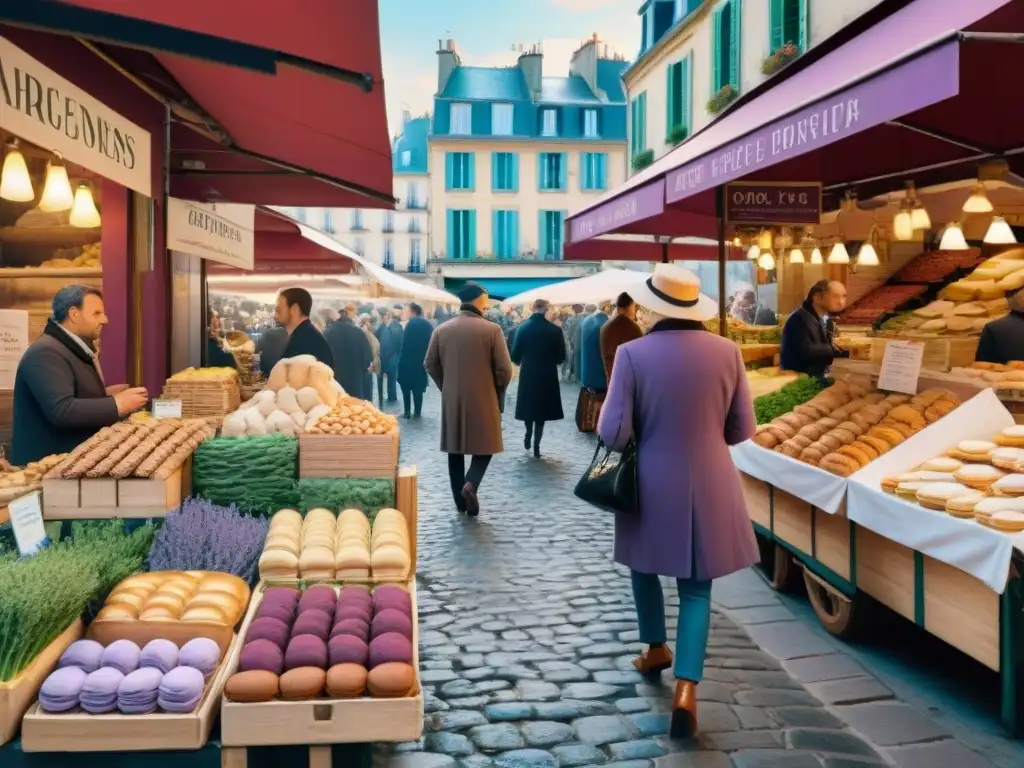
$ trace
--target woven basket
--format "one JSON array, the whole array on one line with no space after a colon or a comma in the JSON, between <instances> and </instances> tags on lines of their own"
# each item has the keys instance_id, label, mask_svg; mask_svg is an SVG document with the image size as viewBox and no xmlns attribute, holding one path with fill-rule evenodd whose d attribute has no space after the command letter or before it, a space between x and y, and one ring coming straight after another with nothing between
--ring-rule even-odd
<instances>
[{"instance_id":1,"label":"woven basket","mask_svg":"<svg viewBox=\"0 0 1024 768\"><path fill-rule=\"evenodd\" d=\"M589 433L595 432L605 396L605 393L585 388L580 391L576 412L576 423L580 432Z\"/></svg>"}]
</instances>

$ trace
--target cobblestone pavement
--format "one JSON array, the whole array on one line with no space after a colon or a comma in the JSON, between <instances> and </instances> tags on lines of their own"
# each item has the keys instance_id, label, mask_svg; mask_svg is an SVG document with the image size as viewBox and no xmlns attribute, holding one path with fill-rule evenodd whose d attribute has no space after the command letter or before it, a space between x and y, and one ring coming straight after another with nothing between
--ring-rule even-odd
<instances>
[{"instance_id":1,"label":"cobblestone pavement","mask_svg":"<svg viewBox=\"0 0 1024 768\"><path fill-rule=\"evenodd\" d=\"M426 709L424 738L417 742L378 748L376 763L396 768L456 768L605 765L620 768L857 768L885 763L874 749L848 729L743 630L716 608L703 683L699 687L701 736L691 742L673 742L666 737L674 681L667 675L652 684L637 675L630 663L640 648L627 573L611 561L612 536L611 517L576 501L571 490L594 450L592 438L578 434L572 421L576 392L567 386L563 393L568 420L548 425L540 461L522 449L522 425L505 416L506 453L495 458L481 488L482 515L475 521L455 513L448 488L445 457L437 451L439 398L435 389L427 393L423 420L403 425L402 463L419 465L419 571L420 657ZM674 591L666 590L669 615L678 613Z\"/></svg>"}]
</instances>

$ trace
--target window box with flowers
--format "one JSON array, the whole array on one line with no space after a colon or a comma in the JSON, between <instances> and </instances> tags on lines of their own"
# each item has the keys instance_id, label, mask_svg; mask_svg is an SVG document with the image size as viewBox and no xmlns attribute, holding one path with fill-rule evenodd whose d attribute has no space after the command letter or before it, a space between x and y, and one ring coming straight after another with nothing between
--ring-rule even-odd
<instances>
[{"instance_id":1,"label":"window box with flowers","mask_svg":"<svg viewBox=\"0 0 1024 768\"><path fill-rule=\"evenodd\" d=\"M648 149L633 155L631 163L634 171L639 171L651 165L654 160L654 149Z\"/></svg>"},{"instance_id":2,"label":"window box with flowers","mask_svg":"<svg viewBox=\"0 0 1024 768\"><path fill-rule=\"evenodd\" d=\"M787 42L775 51L763 61L761 69L763 74L770 75L777 73L792 61L799 57L801 53L800 47L791 42Z\"/></svg>"},{"instance_id":3,"label":"window box with flowers","mask_svg":"<svg viewBox=\"0 0 1024 768\"><path fill-rule=\"evenodd\" d=\"M685 126L677 125L670 130L667 137L667 143L674 147L679 145L688 138L689 134L688 130Z\"/></svg>"},{"instance_id":4,"label":"window box with flowers","mask_svg":"<svg viewBox=\"0 0 1024 768\"><path fill-rule=\"evenodd\" d=\"M733 84L726 84L714 94L707 104L707 111L711 114L716 114L720 112L738 97L739 93L738 89Z\"/></svg>"}]
</instances>

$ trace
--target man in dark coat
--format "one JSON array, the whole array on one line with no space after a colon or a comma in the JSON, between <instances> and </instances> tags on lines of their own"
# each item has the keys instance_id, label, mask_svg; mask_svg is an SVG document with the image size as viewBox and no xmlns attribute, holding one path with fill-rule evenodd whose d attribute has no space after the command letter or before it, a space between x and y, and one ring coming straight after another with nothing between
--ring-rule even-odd
<instances>
[{"instance_id":1,"label":"man in dark coat","mask_svg":"<svg viewBox=\"0 0 1024 768\"><path fill-rule=\"evenodd\" d=\"M384 404L384 387L386 378L387 403L397 403L397 390L396 381L403 337L403 329L399 318L388 310L383 316L381 323L376 332L381 346L380 353L381 371L378 377L378 390L380 402Z\"/></svg>"},{"instance_id":2,"label":"man in dark coat","mask_svg":"<svg viewBox=\"0 0 1024 768\"><path fill-rule=\"evenodd\" d=\"M418 303L410 303L408 307L410 316L403 333L397 371L398 383L402 391L405 418L420 418L424 393L427 387L428 379L424 364L432 333L434 329L429 320L424 318L422 309Z\"/></svg>"},{"instance_id":3,"label":"man in dark coat","mask_svg":"<svg viewBox=\"0 0 1024 768\"><path fill-rule=\"evenodd\" d=\"M268 379L272 369L283 356L289 340L288 331L282 326L277 325L267 329L262 333L257 343L257 352L260 358L260 369L264 379Z\"/></svg>"},{"instance_id":4,"label":"man in dark coat","mask_svg":"<svg viewBox=\"0 0 1024 768\"><path fill-rule=\"evenodd\" d=\"M1014 361L1024 360L1024 290L1019 290L1009 296L1010 313L985 325L980 338L976 356L977 361L982 362L1004 364Z\"/></svg>"},{"instance_id":5,"label":"man in dark coat","mask_svg":"<svg viewBox=\"0 0 1024 768\"><path fill-rule=\"evenodd\" d=\"M334 360L334 377L348 395L363 399L372 399L372 391L364 391L366 376L372 366L372 350L364 332L354 321L357 311L356 305L349 305L339 313L339 319L328 327L324 335L330 347Z\"/></svg>"},{"instance_id":6,"label":"man in dark coat","mask_svg":"<svg viewBox=\"0 0 1024 768\"><path fill-rule=\"evenodd\" d=\"M287 288L278 295L274 319L287 330L289 336L288 343L283 353L283 358L291 358L302 355L311 355L329 367L334 368L334 358L330 347L323 335L309 320L312 309L312 297L309 292L301 288Z\"/></svg>"},{"instance_id":7,"label":"man in dark coat","mask_svg":"<svg viewBox=\"0 0 1024 768\"><path fill-rule=\"evenodd\" d=\"M637 307L631 296L624 292L619 295L616 301L616 308L615 315L600 329L600 345L603 364L606 374L606 380L610 382L616 352L619 346L642 337L643 333L635 320Z\"/></svg>"},{"instance_id":8,"label":"man in dark coat","mask_svg":"<svg viewBox=\"0 0 1024 768\"><path fill-rule=\"evenodd\" d=\"M610 308L606 305L594 312L581 323L580 330L580 380L583 387L602 394L608 386L601 350L600 338L602 329L609 319L609 312Z\"/></svg>"},{"instance_id":9,"label":"man in dark coat","mask_svg":"<svg viewBox=\"0 0 1024 768\"><path fill-rule=\"evenodd\" d=\"M812 286L803 305L789 316L783 329L781 340L780 363L782 369L804 373L823 380L834 359L849 356L849 352L837 348L833 342L834 323L829 319L843 310L846 304L846 290L844 285L837 281L820 280Z\"/></svg>"},{"instance_id":10,"label":"man in dark coat","mask_svg":"<svg viewBox=\"0 0 1024 768\"><path fill-rule=\"evenodd\" d=\"M95 350L95 343L101 329L107 322L101 293L94 288L74 285L59 290L52 301L52 314L43 333L25 352L17 367L13 398L13 430L11 460L14 465L24 465L49 455L69 452L104 427L112 425L129 413L145 406L149 396L145 388L105 387Z\"/></svg>"},{"instance_id":11,"label":"man in dark coat","mask_svg":"<svg viewBox=\"0 0 1024 768\"><path fill-rule=\"evenodd\" d=\"M533 304L533 315L519 327L515 334L511 357L513 363L520 366L515 418L526 423L524 446L528 451L532 443L535 457L539 458L545 422L564 419L559 382L559 366L566 360L566 352L562 330L545 318L549 306L547 300L539 299Z\"/></svg>"}]
</instances>

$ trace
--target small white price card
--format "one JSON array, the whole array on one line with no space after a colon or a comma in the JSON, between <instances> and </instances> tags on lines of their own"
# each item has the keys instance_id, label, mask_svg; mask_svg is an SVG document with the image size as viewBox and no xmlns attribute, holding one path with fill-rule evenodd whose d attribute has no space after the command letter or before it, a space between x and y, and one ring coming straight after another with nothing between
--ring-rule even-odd
<instances>
[{"instance_id":1,"label":"small white price card","mask_svg":"<svg viewBox=\"0 0 1024 768\"><path fill-rule=\"evenodd\" d=\"M39 551L47 537L44 525L40 491L35 491L10 502L8 506L11 523L19 551L24 556L33 555Z\"/></svg>"},{"instance_id":2,"label":"small white price card","mask_svg":"<svg viewBox=\"0 0 1024 768\"><path fill-rule=\"evenodd\" d=\"M924 353L924 345L918 342L898 341L888 341L885 346L884 354L879 374L878 389L886 391L898 392L912 395L917 394L918 380L922 365Z\"/></svg>"},{"instance_id":3,"label":"small white price card","mask_svg":"<svg viewBox=\"0 0 1024 768\"><path fill-rule=\"evenodd\" d=\"M178 418L182 418L182 401L175 399L154 399L152 402L152 414L155 419Z\"/></svg>"}]
</instances>

